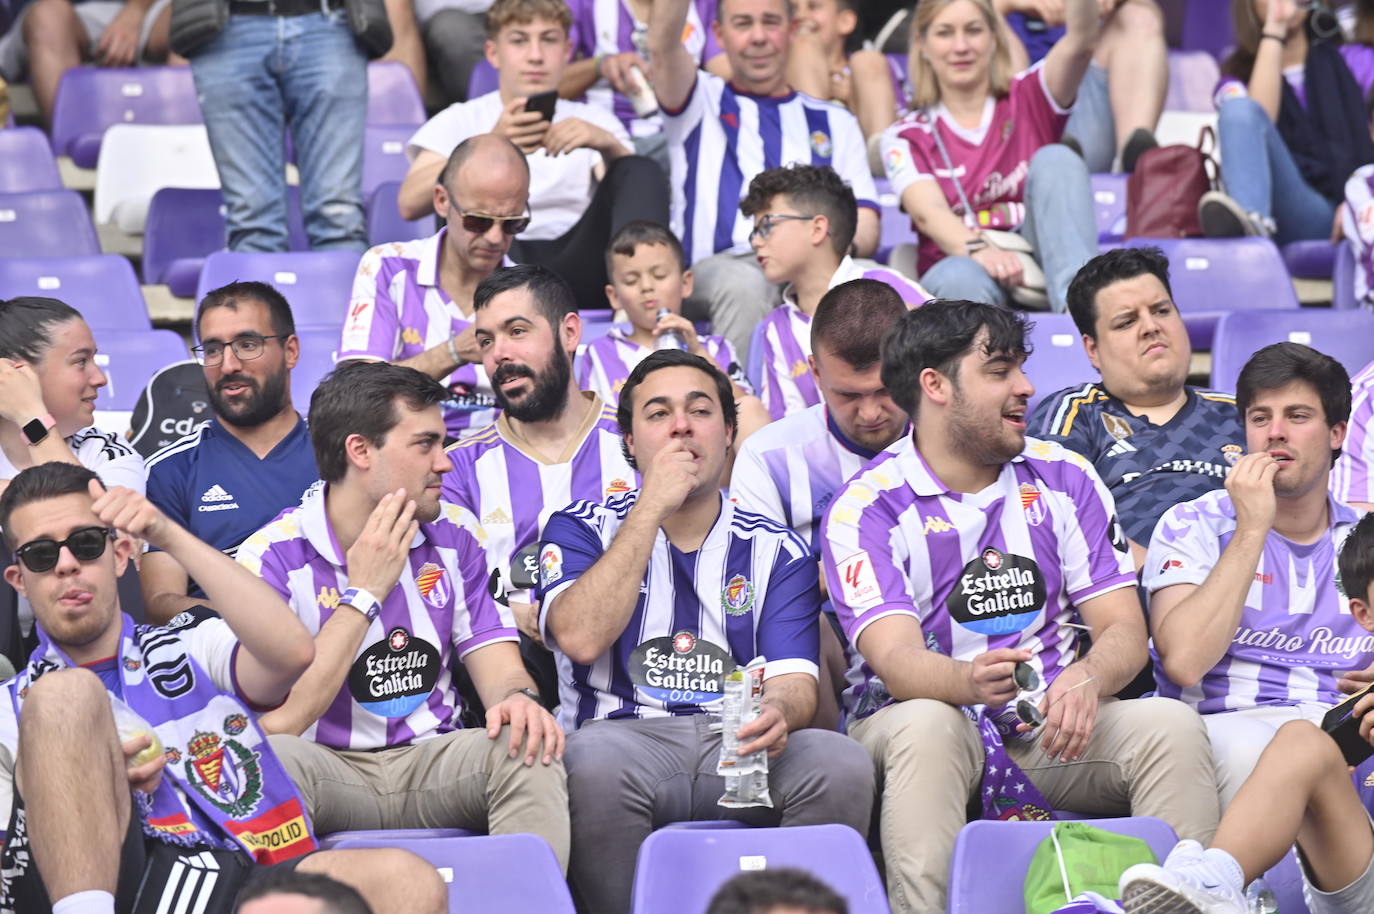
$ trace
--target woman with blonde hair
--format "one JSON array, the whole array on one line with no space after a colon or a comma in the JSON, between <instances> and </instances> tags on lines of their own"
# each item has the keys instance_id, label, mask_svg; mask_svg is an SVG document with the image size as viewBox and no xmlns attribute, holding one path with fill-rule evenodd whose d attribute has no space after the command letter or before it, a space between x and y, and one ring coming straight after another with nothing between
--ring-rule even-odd
<instances>
[{"instance_id":1,"label":"woman with blonde hair","mask_svg":"<svg viewBox=\"0 0 1374 914\"><path fill-rule=\"evenodd\" d=\"M991 0L922 0L914 12L910 64L914 111L884 132L881 152L886 173L919 234L918 268L922 285L935 296L1002 304L1011 299L1034 307L1046 298L1055 311L1065 310L1067 288L1076 271L1098 251L1088 171L1082 159L1058 143L1082 78L1091 61L1100 25L1098 0L1066 0L1066 34L1040 62L1021 73L1013 73L1009 48Z\"/></svg>"}]
</instances>

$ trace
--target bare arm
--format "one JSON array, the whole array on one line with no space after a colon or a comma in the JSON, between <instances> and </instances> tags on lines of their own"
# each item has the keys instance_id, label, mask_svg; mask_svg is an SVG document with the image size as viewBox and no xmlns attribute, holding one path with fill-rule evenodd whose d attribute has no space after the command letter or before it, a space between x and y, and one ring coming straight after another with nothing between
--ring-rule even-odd
<instances>
[{"instance_id":1,"label":"bare arm","mask_svg":"<svg viewBox=\"0 0 1374 914\"><path fill-rule=\"evenodd\" d=\"M853 111L866 138L878 135L897 120L897 102L887 61L883 54L869 50L861 50L850 56L849 63L853 88Z\"/></svg>"},{"instance_id":2,"label":"bare arm","mask_svg":"<svg viewBox=\"0 0 1374 914\"><path fill-rule=\"evenodd\" d=\"M565 68L558 84L559 96L566 99L580 99L590 87L594 85L600 77L597 71L597 58L589 57L574 61Z\"/></svg>"},{"instance_id":3,"label":"bare arm","mask_svg":"<svg viewBox=\"0 0 1374 914\"><path fill-rule=\"evenodd\" d=\"M683 107L695 82L697 66L696 62L683 46L682 39L691 0L657 0L652 5L648 23L647 39L652 61L651 83L660 104L665 109L677 111Z\"/></svg>"},{"instance_id":4,"label":"bare arm","mask_svg":"<svg viewBox=\"0 0 1374 914\"><path fill-rule=\"evenodd\" d=\"M898 700L921 698L943 701L956 706L982 704L999 707L1015 696L1017 689L1012 674L1015 662L1031 659L1031 652L1023 650L999 649L981 654L969 661L961 661L927 650L919 621L912 615L892 614L873 621L860 633L857 646L861 654L882 680L889 693Z\"/></svg>"},{"instance_id":5,"label":"bare arm","mask_svg":"<svg viewBox=\"0 0 1374 914\"><path fill-rule=\"evenodd\" d=\"M1100 30L1100 8L1098 0L1065 0L1066 31L1063 37L1055 43L1044 59L1043 79L1050 94L1060 107L1069 107L1076 98L1081 80L1091 63Z\"/></svg>"},{"instance_id":6,"label":"bare arm","mask_svg":"<svg viewBox=\"0 0 1374 914\"><path fill-rule=\"evenodd\" d=\"M867 207L858 207L857 222L853 244L857 257L869 257L877 250L880 234L880 224L878 214L873 210Z\"/></svg>"},{"instance_id":7,"label":"bare arm","mask_svg":"<svg viewBox=\"0 0 1374 914\"><path fill-rule=\"evenodd\" d=\"M147 617L153 624L165 624L179 613L197 605L210 606L209 598L196 598L187 595L189 576L179 562L165 552L155 551L144 556L139 572L139 578Z\"/></svg>"},{"instance_id":8,"label":"bare arm","mask_svg":"<svg viewBox=\"0 0 1374 914\"><path fill-rule=\"evenodd\" d=\"M738 754L747 755L761 749L767 749L771 757L784 750L789 732L807 727L814 716L818 693L817 679L806 672L777 675L765 681L759 716L738 730L736 735L742 740Z\"/></svg>"},{"instance_id":9,"label":"bare arm","mask_svg":"<svg viewBox=\"0 0 1374 914\"><path fill-rule=\"evenodd\" d=\"M520 742L524 740L524 764L531 767L538 757L546 766L563 757L565 735L555 719L544 707L520 690L534 691L535 685L526 671L516 642L504 641L485 645L470 652L463 659L463 664L473 681L486 708L487 736L492 739L498 738L502 726L510 726L508 756L514 758L521 753Z\"/></svg>"},{"instance_id":10,"label":"bare arm","mask_svg":"<svg viewBox=\"0 0 1374 914\"><path fill-rule=\"evenodd\" d=\"M1284 42L1275 40L1260 38L1247 88L1248 95L1262 107L1272 122L1277 122L1282 96ZM1294 11L1292 0L1271 0L1267 6L1266 16L1260 34L1287 37L1288 22Z\"/></svg>"},{"instance_id":11,"label":"bare arm","mask_svg":"<svg viewBox=\"0 0 1374 914\"><path fill-rule=\"evenodd\" d=\"M36 444L31 445L21 432L21 425L51 412L44 403L40 382L34 369L28 364L0 358L0 448L18 471L47 462L80 463L70 447L56 428L51 429L45 437Z\"/></svg>"},{"instance_id":12,"label":"bare arm","mask_svg":"<svg viewBox=\"0 0 1374 914\"><path fill-rule=\"evenodd\" d=\"M480 364L481 355L476 343L474 325L470 325L449 341L438 344L423 352L405 359L396 360L394 364L413 368L437 380L443 380L462 365L471 363ZM453 350L458 353L460 360L455 362L453 358Z\"/></svg>"},{"instance_id":13,"label":"bare arm","mask_svg":"<svg viewBox=\"0 0 1374 914\"><path fill-rule=\"evenodd\" d=\"M438 177L448 158L430 150L423 150L418 152L403 180L398 195L398 210L403 217L408 220L418 219L433 213L433 196Z\"/></svg>"},{"instance_id":14,"label":"bare arm","mask_svg":"<svg viewBox=\"0 0 1374 914\"><path fill-rule=\"evenodd\" d=\"M914 181L902 194L902 207L912 218L918 233L933 239L944 253L950 255L964 255L967 243L977 239L977 233L966 225L951 209L936 180L926 180Z\"/></svg>"}]
</instances>

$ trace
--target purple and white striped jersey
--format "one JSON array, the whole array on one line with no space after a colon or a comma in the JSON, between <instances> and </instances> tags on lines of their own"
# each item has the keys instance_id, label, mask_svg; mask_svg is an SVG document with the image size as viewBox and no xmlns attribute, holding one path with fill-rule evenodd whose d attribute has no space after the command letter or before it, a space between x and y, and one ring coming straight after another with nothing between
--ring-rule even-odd
<instances>
[{"instance_id":1,"label":"purple and white striped jersey","mask_svg":"<svg viewBox=\"0 0 1374 914\"><path fill-rule=\"evenodd\" d=\"M559 650L547 622L562 593L603 556L636 501L638 490L600 503L580 502L552 516L545 528L540 556L540 630L557 658L560 686L560 723L570 732L589 720L656 717L701 713L722 698L724 676L758 656L766 657L765 679L788 673L818 674L820 596L816 562L801 537L765 517L740 510L722 497L720 513L702 545L694 552L682 553L658 530L638 599L626 629L602 656L589 666L575 663Z\"/></svg>"},{"instance_id":2,"label":"purple and white striped jersey","mask_svg":"<svg viewBox=\"0 0 1374 914\"><path fill-rule=\"evenodd\" d=\"M919 620L927 648L962 661L996 648L1030 649L1044 689L1075 659L1080 645L1077 606L1102 594L1135 584L1134 565L1109 492L1087 459L1054 443L1027 437L1022 453L1002 467L996 483L977 493L953 493L933 474L908 435L901 445L881 454L837 493L822 523L822 562L836 614L853 645L867 625L889 614L907 614ZM848 677L854 685L844 693L849 714L862 718L894 701L871 667L860 659Z\"/></svg>"},{"instance_id":3,"label":"purple and white striped jersey","mask_svg":"<svg viewBox=\"0 0 1374 914\"><path fill-rule=\"evenodd\" d=\"M334 749L369 750L406 744L458 729L461 700L451 670L469 652L499 641L518 641L518 632L508 609L495 604L487 589L488 571L484 548L485 534L469 510L443 502L437 520L421 526L412 542L406 568L389 594L379 596L382 611L370 626L342 688L323 715L301 735ZM279 592L314 636L338 608L340 595L349 587L346 559L329 524L325 508L327 485L322 483L308 491L300 506L288 509L242 544L237 560Z\"/></svg>"},{"instance_id":4,"label":"purple and white striped jersey","mask_svg":"<svg viewBox=\"0 0 1374 914\"><path fill-rule=\"evenodd\" d=\"M447 228L428 238L383 244L366 251L356 272L351 301L336 360L365 359L393 362L417 356L467 329L471 322L440 286L439 259ZM499 409L483 365L471 363L461 366L444 380L453 397L442 406L449 437L493 422ZM507 256L501 266L514 265Z\"/></svg>"},{"instance_id":5,"label":"purple and white striped jersey","mask_svg":"<svg viewBox=\"0 0 1374 914\"><path fill-rule=\"evenodd\" d=\"M793 288L789 285L783 292L783 303L771 311L761 322L762 370L760 397L774 420L816 404L822 400L807 361L812 352L810 336L811 316L797 306ZM828 288L860 278L882 281L893 287L910 309L919 306L931 297L925 290L898 272L886 268L866 269L846 256L832 276Z\"/></svg>"},{"instance_id":6,"label":"purple and white striped jersey","mask_svg":"<svg viewBox=\"0 0 1374 914\"><path fill-rule=\"evenodd\" d=\"M570 38L575 58L589 58L635 51L647 61L647 24L638 20L625 0L571 0L568 4L573 18ZM636 117L632 104L626 97L614 91L604 78L600 78L585 92L586 103L612 111L632 138L659 134L663 128L662 117L658 113L642 119ZM716 0L695 0L688 8L683 35L683 46L699 67L722 52L710 28L715 15Z\"/></svg>"},{"instance_id":7,"label":"purple and white striped jersey","mask_svg":"<svg viewBox=\"0 0 1374 914\"><path fill-rule=\"evenodd\" d=\"M1344 503L1374 504L1374 362L1370 362L1352 378L1352 399L1351 412L1341 456L1335 462L1330 483L1330 492L1337 501Z\"/></svg>"},{"instance_id":8,"label":"purple and white striped jersey","mask_svg":"<svg viewBox=\"0 0 1374 914\"><path fill-rule=\"evenodd\" d=\"M1374 209L1374 163L1357 168L1348 179L1345 185L1345 198L1340 208L1344 237L1350 241L1355 257L1354 292L1356 301L1368 307L1371 303L1371 291L1374 287Z\"/></svg>"},{"instance_id":9,"label":"purple and white striped jersey","mask_svg":"<svg viewBox=\"0 0 1374 914\"><path fill-rule=\"evenodd\" d=\"M814 554L820 555L820 520L837 490L879 454L849 440L830 417L823 402L769 424L746 439L738 451L730 478L730 496L742 509L764 515L792 529L809 542ZM901 438L890 447L900 447Z\"/></svg>"},{"instance_id":10,"label":"purple and white striped jersey","mask_svg":"<svg viewBox=\"0 0 1374 914\"><path fill-rule=\"evenodd\" d=\"M608 404L618 404L620 393L634 367L650 355L654 350L640 345L628 338L633 329L629 324L616 324L602 337L582 346L577 356L576 375L581 388L595 393ZM748 394L754 391L739 362L733 345L723 337L714 335L701 335L700 341L708 357L740 387Z\"/></svg>"},{"instance_id":11,"label":"purple and white striped jersey","mask_svg":"<svg viewBox=\"0 0 1374 914\"><path fill-rule=\"evenodd\" d=\"M582 428L567 452L555 463L525 449L504 414L492 425L459 440L446 449L454 468L443 477L441 498L465 508L478 517L487 536L486 547L491 568L507 568L514 553L536 540L550 514L580 500L600 501L638 487L638 477L624 456L614 410L591 394L584 394L586 415Z\"/></svg>"},{"instance_id":12,"label":"purple and white striped jersey","mask_svg":"<svg viewBox=\"0 0 1374 914\"><path fill-rule=\"evenodd\" d=\"M859 206L879 210L862 131L855 117L842 107L795 91L776 97L756 96L736 90L730 83L704 71L697 71L694 85L681 111L664 111L670 158L672 231L681 239L690 264L723 251L748 252L752 221L741 213L738 206L753 178L762 171L794 163L831 166L852 188Z\"/></svg>"},{"instance_id":13,"label":"purple and white striped jersey","mask_svg":"<svg viewBox=\"0 0 1374 914\"><path fill-rule=\"evenodd\" d=\"M1336 685L1341 671L1363 666L1374 647L1374 636L1359 626L1350 613L1348 600L1336 587L1336 557L1344 538L1361 514L1345 505L1329 500L1330 526L1329 532L1314 544L1300 545L1270 531L1246 597L1240 623L1226 656L1194 686L1183 688L1169 681L1156 654L1152 652L1159 695L1181 699L1204 714L1239 709L1304 702L1335 703L1340 700ZM1150 541L1143 583L1150 594L1177 584L1203 585L1235 531L1235 512L1228 493L1220 488L1169 510L1161 519Z\"/></svg>"}]
</instances>

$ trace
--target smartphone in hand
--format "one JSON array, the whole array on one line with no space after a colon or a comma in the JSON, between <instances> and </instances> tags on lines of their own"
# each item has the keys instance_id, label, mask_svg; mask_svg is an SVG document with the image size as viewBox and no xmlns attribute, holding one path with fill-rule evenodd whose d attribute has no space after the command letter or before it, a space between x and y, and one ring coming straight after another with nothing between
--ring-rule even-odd
<instances>
[{"instance_id":1,"label":"smartphone in hand","mask_svg":"<svg viewBox=\"0 0 1374 914\"><path fill-rule=\"evenodd\" d=\"M558 97L556 88L530 96L527 100L524 110L539 112L545 121L552 122Z\"/></svg>"},{"instance_id":2,"label":"smartphone in hand","mask_svg":"<svg viewBox=\"0 0 1374 914\"><path fill-rule=\"evenodd\" d=\"M1324 715L1321 726L1332 738L1341 750L1347 764L1353 767L1358 766L1374 753L1374 746L1362 739L1359 732L1360 718L1353 714L1356 703L1374 689L1374 684L1341 701Z\"/></svg>"}]
</instances>

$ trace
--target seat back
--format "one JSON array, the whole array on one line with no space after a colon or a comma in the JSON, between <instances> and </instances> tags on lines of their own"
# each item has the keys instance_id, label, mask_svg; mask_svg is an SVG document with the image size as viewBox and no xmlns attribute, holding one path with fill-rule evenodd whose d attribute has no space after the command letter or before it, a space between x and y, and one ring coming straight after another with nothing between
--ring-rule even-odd
<instances>
[{"instance_id":1,"label":"seat back","mask_svg":"<svg viewBox=\"0 0 1374 914\"><path fill-rule=\"evenodd\" d=\"M342 330L327 328L304 328L297 331L300 348L299 359L291 375L291 385L293 402L299 412L307 414L312 394L324 376L333 370Z\"/></svg>"},{"instance_id":2,"label":"seat back","mask_svg":"<svg viewBox=\"0 0 1374 914\"><path fill-rule=\"evenodd\" d=\"M1220 72L1216 57L1202 50L1186 51L1169 50L1168 58L1169 72L1168 91L1164 106L1165 110L1176 111L1211 112L1215 110L1213 95L1220 77Z\"/></svg>"},{"instance_id":3,"label":"seat back","mask_svg":"<svg viewBox=\"0 0 1374 914\"><path fill-rule=\"evenodd\" d=\"M1291 276L1298 278L1324 280L1332 278L1337 256L1337 248L1328 239L1322 238L1291 242L1283 246L1281 253Z\"/></svg>"},{"instance_id":4,"label":"seat back","mask_svg":"<svg viewBox=\"0 0 1374 914\"><path fill-rule=\"evenodd\" d=\"M1332 307L1336 309L1350 309L1358 306L1356 279L1357 260L1353 244L1349 239L1344 239L1337 245L1336 260L1332 274L1333 289L1332 294Z\"/></svg>"},{"instance_id":5,"label":"seat back","mask_svg":"<svg viewBox=\"0 0 1374 914\"><path fill-rule=\"evenodd\" d=\"M138 280L127 258L109 253L74 257L19 259L0 259L0 297L32 295L58 298L80 311L87 324L95 330L98 341L102 330L130 330L152 327Z\"/></svg>"},{"instance_id":6,"label":"seat back","mask_svg":"<svg viewBox=\"0 0 1374 914\"><path fill-rule=\"evenodd\" d=\"M189 353L180 336L173 331L157 329L103 330L97 336L98 350L95 361L107 377L107 384L97 393L95 426L122 435L129 429L133 412L144 389L154 374L166 366L187 360Z\"/></svg>"},{"instance_id":7,"label":"seat back","mask_svg":"<svg viewBox=\"0 0 1374 914\"><path fill-rule=\"evenodd\" d=\"M45 134L37 128L29 126L0 129L0 193L9 193L60 189L64 186L50 145Z\"/></svg>"},{"instance_id":8,"label":"seat back","mask_svg":"<svg viewBox=\"0 0 1374 914\"><path fill-rule=\"evenodd\" d=\"M742 871L784 867L799 868L813 873L846 898L851 914L890 914L886 894L865 839L848 826L833 824L784 828L710 829L665 828L652 833L641 846L637 860L632 914L656 914L667 911L677 914L703 914L712 896L725 881Z\"/></svg>"},{"instance_id":9,"label":"seat back","mask_svg":"<svg viewBox=\"0 0 1374 914\"><path fill-rule=\"evenodd\" d=\"M1295 311L1236 313L1223 315L1218 323L1213 342L1211 384L1217 390L1233 391L1240 371L1255 351L1272 343L1290 341L1307 345L1340 361L1352 376L1374 359L1374 313L1364 310L1336 310L1306 308Z\"/></svg>"},{"instance_id":10,"label":"seat back","mask_svg":"<svg viewBox=\"0 0 1374 914\"><path fill-rule=\"evenodd\" d=\"M151 285L169 282L168 270L174 261L194 259L199 264L211 253L226 247L227 237L223 197L219 189L202 189L165 187L155 192L150 201L145 228L142 266L144 283ZM195 294L194 284L187 294ZM198 280L199 265L194 271Z\"/></svg>"},{"instance_id":11,"label":"seat back","mask_svg":"<svg viewBox=\"0 0 1374 914\"><path fill-rule=\"evenodd\" d=\"M1112 243L1121 241L1124 237L1127 205L1127 188L1128 176L1124 174L1091 174L1094 210L1099 243Z\"/></svg>"},{"instance_id":12,"label":"seat back","mask_svg":"<svg viewBox=\"0 0 1374 914\"><path fill-rule=\"evenodd\" d=\"M397 61L372 61L367 66L368 94L367 125L405 125L415 129L426 121L426 113L422 96L408 67Z\"/></svg>"},{"instance_id":13,"label":"seat back","mask_svg":"<svg viewBox=\"0 0 1374 914\"><path fill-rule=\"evenodd\" d=\"M150 202L157 190L166 187L193 188L217 188L221 185L205 125L161 125L119 124L110 127L105 133L97 165L93 211L96 224L115 222L128 234L143 234Z\"/></svg>"},{"instance_id":14,"label":"seat back","mask_svg":"<svg viewBox=\"0 0 1374 914\"><path fill-rule=\"evenodd\" d=\"M1043 398L1061 389L1098 379L1099 375L1089 360L1083 347L1081 335L1068 314L1038 314L1033 317L1033 326L1028 337L1032 351L1023 368L1034 385L1035 391L1029 402L1031 410Z\"/></svg>"},{"instance_id":15,"label":"seat back","mask_svg":"<svg viewBox=\"0 0 1374 914\"><path fill-rule=\"evenodd\" d=\"M272 284L288 299L298 328L319 327L341 328L347 313L354 277L361 255L351 251L310 251L270 253L216 251L206 258L196 295L199 300L210 290L237 280L255 280Z\"/></svg>"},{"instance_id":16,"label":"seat back","mask_svg":"<svg viewBox=\"0 0 1374 914\"><path fill-rule=\"evenodd\" d=\"M415 129L407 125L369 125L366 127L362 179L362 192L365 200L370 199L379 186L388 182L402 182L410 165L405 153L406 142Z\"/></svg>"},{"instance_id":17,"label":"seat back","mask_svg":"<svg viewBox=\"0 0 1374 914\"><path fill-rule=\"evenodd\" d=\"M377 185L369 200L368 217L369 244L376 245L398 241L406 241L427 237L437 231L436 218L432 213L414 221L403 219L398 208L399 181L387 181Z\"/></svg>"},{"instance_id":18,"label":"seat back","mask_svg":"<svg viewBox=\"0 0 1374 914\"><path fill-rule=\"evenodd\" d=\"M101 253L99 241L84 201L77 192L63 189L10 194L0 194L0 258L55 257L78 255L95 255Z\"/></svg>"},{"instance_id":19,"label":"seat back","mask_svg":"<svg viewBox=\"0 0 1374 914\"><path fill-rule=\"evenodd\" d=\"M499 73L485 58L477 60L470 73L466 98L470 100L497 90L499 86Z\"/></svg>"},{"instance_id":20,"label":"seat back","mask_svg":"<svg viewBox=\"0 0 1374 914\"><path fill-rule=\"evenodd\" d=\"M146 460L162 448L191 433L197 425L211 417L208 390L203 368L194 358L170 364L155 372L139 397L130 420L129 442Z\"/></svg>"},{"instance_id":21,"label":"seat back","mask_svg":"<svg viewBox=\"0 0 1374 914\"><path fill-rule=\"evenodd\" d=\"M83 66L69 69L62 76L55 101L51 134L54 154L70 156L77 165L87 168L95 167L103 135L114 124L200 124L203 120L190 68L183 66L120 68Z\"/></svg>"},{"instance_id":22,"label":"seat back","mask_svg":"<svg viewBox=\"0 0 1374 914\"><path fill-rule=\"evenodd\" d=\"M901 210L899 198L892 192L890 184L885 178L875 178L875 184L877 188L880 210L880 226L879 255L875 258L886 264L893 248L905 243L914 243L916 239L910 216Z\"/></svg>"},{"instance_id":23,"label":"seat back","mask_svg":"<svg viewBox=\"0 0 1374 914\"><path fill-rule=\"evenodd\" d=\"M1034 851L1055 825L1054 821L1002 821L980 820L966 824L957 837L950 867L947 914L981 914L1024 910L1023 889L1025 876ZM1178 840L1168 823L1153 817L1093 819L1088 825L1144 839L1161 862Z\"/></svg>"}]
</instances>

